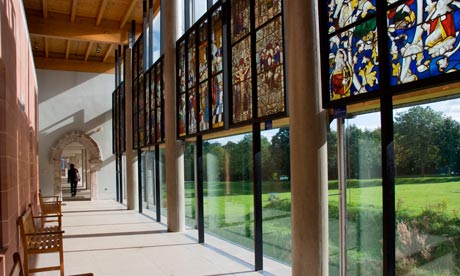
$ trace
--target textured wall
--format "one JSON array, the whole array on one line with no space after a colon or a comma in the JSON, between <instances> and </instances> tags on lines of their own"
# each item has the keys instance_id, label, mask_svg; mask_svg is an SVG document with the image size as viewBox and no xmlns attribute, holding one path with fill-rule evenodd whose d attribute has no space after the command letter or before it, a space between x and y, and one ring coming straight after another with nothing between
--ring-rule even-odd
<instances>
[{"instance_id":1,"label":"textured wall","mask_svg":"<svg viewBox=\"0 0 460 276\"><path fill-rule=\"evenodd\" d=\"M116 198L115 175L115 158L112 152L112 101L111 94L114 89L114 75L44 70L37 70L37 75L39 90L39 141L40 187L44 195L50 195L54 193L54 165L50 161L52 147L65 135L74 131L84 132L96 142L102 155L102 163L100 169L96 174L97 189L93 194L98 199L112 199Z\"/></svg>"},{"instance_id":2,"label":"textured wall","mask_svg":"<svg viewBox=\"0 0 460 276\"><path fill-rule=\"evenodd\" d=\"M12 254L16 251L23 251L17 246L19 245L16 221L19 215L25 211L26 206L31 203L37 206L37 196L38 184L37 175L38 171L37 140L37 88L35 72L25 19L22 7L22 1L0 0L0 177L1 229L0 242L2 248L0 252L5 261L6 273L3 269L3 263L0 267L0 275L7 275L12 265Z\"/></svg>"}]
</instances>

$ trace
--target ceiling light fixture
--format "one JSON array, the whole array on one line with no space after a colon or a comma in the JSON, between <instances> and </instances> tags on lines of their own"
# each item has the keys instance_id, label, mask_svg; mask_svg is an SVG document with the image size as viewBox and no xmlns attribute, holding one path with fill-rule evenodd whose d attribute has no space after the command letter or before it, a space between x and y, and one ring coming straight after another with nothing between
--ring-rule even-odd
<instances>
[{"instance_id":1,"label":"ceiling light fixture","mask_svg":"<svg viewBox=\"0 0 460 276\"><path fill-rule=\"evenodd\" d=\"M34 50L38 50L39 49L39 45L38 42L34 42Z\"/></svg>"},{"instance_id":2,"label":"ceiling light fixture","mask_svg":"<svg viewBox=\"0 0 460 276\"><path fill-rule=\"evenodd\" d=\"M96 53L99 54L101 53L102 49L100 45L98 44L96 48Z\"/></svg>"}]
</instances>

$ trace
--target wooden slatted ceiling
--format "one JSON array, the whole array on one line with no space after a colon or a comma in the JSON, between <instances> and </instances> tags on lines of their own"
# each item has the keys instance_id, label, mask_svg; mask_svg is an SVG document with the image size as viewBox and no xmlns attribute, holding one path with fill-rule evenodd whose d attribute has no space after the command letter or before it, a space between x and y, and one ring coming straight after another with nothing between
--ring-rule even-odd
<instances>
[{"instance_id":1,"label":"wooden slatted ceiling","mask_svg":"<svg viewBox=\"0 0 460 276\"><path fill-rule=\"evenodd\" d=\"M46 69L94 72L113 72L115 52L119 44L126 44L131 21L136 20L136 30L139 34L142 29L142 0L23 0L29 27L31 42L37 68ZM154 14L158 14L160 0L154 0ZM97 52L97 48L102 49Z\"/></svg>"}]
</instances>

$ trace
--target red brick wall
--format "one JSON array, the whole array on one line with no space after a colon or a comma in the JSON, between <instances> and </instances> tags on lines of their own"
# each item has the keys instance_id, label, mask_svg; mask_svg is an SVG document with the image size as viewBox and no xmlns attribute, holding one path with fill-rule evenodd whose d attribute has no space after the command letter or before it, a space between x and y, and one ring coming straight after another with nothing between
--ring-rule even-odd
<instances>
[{"instance_id":1,"label":"red brick wall","mask_svg":"<svg viewBox=\"0 0 460 276\"><path fill-rule=\"evenodd\" d=\"M8 275L12 265L12 254L16 251L22 252L19 242L19 235L16 223L17 217L24 212L29 203L37 204L38 176L37 105L37 87L35 71L31 54L30 45L21 1L15 0L0 0L0 199L1 213L0 242L1 250L0 254L4 254L4 259L0 261L0 275ZM2 271L5 264L6 271Z\"/></svg>"}]
</instances>

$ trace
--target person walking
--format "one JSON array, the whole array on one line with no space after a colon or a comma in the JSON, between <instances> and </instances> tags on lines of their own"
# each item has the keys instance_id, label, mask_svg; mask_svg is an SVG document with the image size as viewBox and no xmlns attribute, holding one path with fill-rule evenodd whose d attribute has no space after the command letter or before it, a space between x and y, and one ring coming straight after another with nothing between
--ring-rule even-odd
<instances>
[{"instance_id":1,"label":"person walking","mask_svg":"<svg viewBox=\"0 0 460 276\"><path fill-rule=\"evenodd\" d=\"M74 164L70 164L70 168L68 171L68 183L72 184L71 185L71 196L74 197L76 196L77 188L78 181L80 181L80 177L78 169L75 168Z\"/></svg>"}]
</instances>

